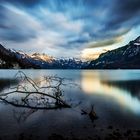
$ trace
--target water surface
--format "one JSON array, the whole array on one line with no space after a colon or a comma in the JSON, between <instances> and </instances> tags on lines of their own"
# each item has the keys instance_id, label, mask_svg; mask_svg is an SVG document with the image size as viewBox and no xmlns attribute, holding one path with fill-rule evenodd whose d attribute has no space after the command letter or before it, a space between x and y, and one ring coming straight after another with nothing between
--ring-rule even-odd
<instances>
[{"instance_id":1,"label":"water surface","mask_svg":"<svg viewBox=\"0 0 140 140\"><path fill-rule=\"evenodd\" d=\"M71 105L72 103L72 108L68 109L54 110L36 110L21 108L17 108L7 104L3 104L3 102L0 102L0 134L1 138L8 139L10 138L17 139L23 134L26 134L25 137L31 136L35 139L45 139L54 133L69 136L82 137L89 137L95 134L99 134L104 136L108 133L106 129L110 126L116 129L122 130L133 129L140 129L140 90L140 70L105 70L107 71L99 70L37 70L23 70L25 74L29 76L36 81L41 79L43 76L52 75L56 75L60 77L68 78L79 85L79 87L64 87L64 97ZM14 77L18 70L0 70L0 93L4 92L10 85L17 85L17 82ZM92 123L90 119L86 116L81 115L81 108L89 112L93 104L98 115L99 119L93 123ZM101 129L104 129L104 131L100 132Z\"/></svg>"}]
</instances>

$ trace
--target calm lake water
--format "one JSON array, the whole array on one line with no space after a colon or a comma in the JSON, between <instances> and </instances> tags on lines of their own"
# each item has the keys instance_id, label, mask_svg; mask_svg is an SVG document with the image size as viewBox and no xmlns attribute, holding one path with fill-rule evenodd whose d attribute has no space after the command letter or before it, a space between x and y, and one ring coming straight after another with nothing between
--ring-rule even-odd
<instances>
[{"instance_id":1,"label":"calm lake water","mask_svg":"<svg viewBox=\"0 0 140 140\"><path fill-rule=\"evenodd\" d=\"M49 137L53 134L61 134L61 135L86 138L98 134L104 136L108 133L107 128L110 126L114 128L119 130L124 131L128 129L140 129L140 70L22 70L25 74L35 80L40 80L43 76L52 75L56 75L60 77L67 78L71 79L74 83L80 85L75 87L64 87L64 97L71 105L72 103L72 108L67 109L51 110L37 110L21 108L10 106L12 105L4 104L1 100L0 105L0 138L5 140L8 139L14 140L18 139L22 137L30 137L33 139L45 139ZM17 83L14 79L15 74L19 71L15 70L0 70L0 92L2 93L11 84L16 85ZM81 108L89 112L92 104L94 104L95 110L99 118L93 124L88 117L89 116L81 115Z\"/></svg>"}]
</instances>

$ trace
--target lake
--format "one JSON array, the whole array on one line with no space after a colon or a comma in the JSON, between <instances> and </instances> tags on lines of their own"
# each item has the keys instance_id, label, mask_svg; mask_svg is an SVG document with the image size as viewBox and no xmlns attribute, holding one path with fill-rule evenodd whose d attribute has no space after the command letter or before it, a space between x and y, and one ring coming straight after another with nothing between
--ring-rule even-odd
<instances>
[{"instance_id":1,"label":"lake","mask_svg":"<svg viewBox=\"0 0 140 140\"><path fill-rule=\"evenodd\" d=\"M32 109L28 108L15 107L9 104L6 104L2 101L0 101L0 139L8 140L31 139L51 139L49 140L58 139L72 139L76 138L80 140L96 138L106 138L113 137L122 139L135 137L140 138L140 74L140 70L22 70L26 75L36 81L40 81L42 77L47 76L53 75L69 79L71 84L73 82L75 86L71 86L68 81L68 85L64 87L63 98L73 107L69 108L66 108L47 110ZM19 83L14 80L16 74L19 70L0 70L0 90L1 94L8 90L11 84L15 86ZM93 122L88 115L82 115L80 110L84 110L89 113L92 105L94 105L94 109L98 117L98 119Z\"/></svg>"}]
</instances>

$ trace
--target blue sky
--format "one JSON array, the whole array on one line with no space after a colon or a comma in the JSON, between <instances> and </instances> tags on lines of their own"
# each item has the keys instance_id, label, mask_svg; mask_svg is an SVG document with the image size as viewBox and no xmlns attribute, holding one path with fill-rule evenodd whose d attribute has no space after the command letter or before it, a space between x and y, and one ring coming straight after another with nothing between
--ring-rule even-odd
<instances>
[{"instance_id":1,"label":"blue sky","mask_svg":"<svg viewBox=\"0 0 140 140\"><path fill-rule=\"evenodd\" d=\"M140 4L139 0L0 0L0 42L8 48L12 48L18 50L26 51L27 53L31 53L35 52L44 53L57 57L69 57L96 58L101 53L107 50L114 49L121 46L127 44L131 40L135 39L139 35L140 31Z\"/></svg>"}]
</instances>

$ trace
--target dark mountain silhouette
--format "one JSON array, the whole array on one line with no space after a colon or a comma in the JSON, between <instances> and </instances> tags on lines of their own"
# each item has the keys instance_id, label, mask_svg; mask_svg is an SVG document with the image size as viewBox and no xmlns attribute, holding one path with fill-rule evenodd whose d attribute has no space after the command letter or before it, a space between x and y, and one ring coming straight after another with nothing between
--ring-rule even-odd
<instances>
[{"instance_id":1,"label":"dark mountain silhouette","mask_svg":"<svg viewBox=\"0 0 140 140\"><path fill-rule=\"evenodd\" d=\"M0 68L7 68L5 69L12 68L21 68L26 69L30 68L39 69L81 69L81 68L86 66L90 63L84 62L83 62L80 60L72 58L64 59L63 58L57 59L44 54L40 54L36 53L32 55L29 55L22 52L9 49L7 49L1 45L0 46Z\"/></svg>"},{"instance_id":2,"label":"dark mountain silhouette","mask_svg":"<svg viewBox=\"0 0 140 140\"><path fill-rule=\"evenodd\" d=\"M129 42L129 44L120 48L113 50L107 52L100 55L98 59L91 61L89 65L85 68L90 69L140 69L140 35L138 38L133 41Z\"/></svg>"},{"instance_id":3,"label":"dark mountain silhouette","mask_svg":"<svg viewBox=\"0 0 140 140\"><path fill-rule=\"evenodd\" d=\"M23 68L40 68L40 67L37 61L32 59L32 58L27 55L26 54L15 51L8 49L7 49L1 45L0 46L0 67L3 68L12 68L16 67Z\"/></svg>"}]
</instances>

